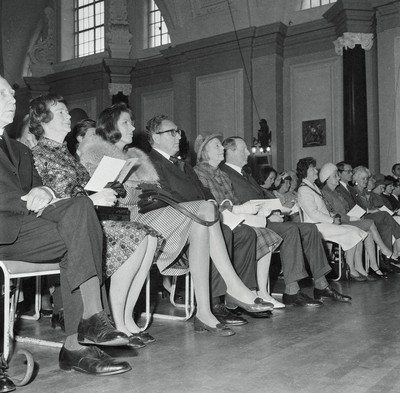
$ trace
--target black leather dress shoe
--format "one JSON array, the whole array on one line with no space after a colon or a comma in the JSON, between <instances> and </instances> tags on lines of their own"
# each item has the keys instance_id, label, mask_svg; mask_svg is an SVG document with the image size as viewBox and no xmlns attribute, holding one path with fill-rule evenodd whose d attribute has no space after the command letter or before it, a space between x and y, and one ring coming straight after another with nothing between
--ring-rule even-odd
<instances>
[{"instance_id":1,"label":"black leather dress shoe","mask_svg":"<svg viewBox=\"0 0 400 393\"><path fill-rule=\"evenodd\" d=\"M112 324L109 318L105 312L102 311L87 319L81 319L78 328L78 341L83 344L96 344L106 346L119 346L128 345L129 340L127 335L117 330Z\"/></svg>"},{"instance_id":2,"label":"black leather dress shoe","mask_svg":"<svg viewBox=\"0 0 400 393\"><path fill-rule=\"evenodd\" d=\"M216 336L225 337L235 335L235 332L227 326L221 323L217 324L214 328L206 324L199 319L195 315L194 320L194 330L197 332L204 332L206 331Z\"/></svg>"},{"instance_id":3,"label":"black leather dress shoe","mask_svg":"<svg viewBox=\"0 0 400 393\"><path fill-rule=\"evenodd\" d=\"M224 304L220 303L221 304L215 304L212 308L212 312L217 319L223 324L237 326L247 324L247 320L239 316L234 314L227 309Z\"/></svg>"},{"instance_id":4,"label":"black leather dress shoe","mask_svg":"<svg viewBox=\"0 0 400 393\"><path fill-rule=\"evenodd\" d=\"M5 372L2 370L0 370L0 393L5 393L13 391L17 390L15 385Z\"/></svg>"},{"instance_id":5,"label":"black leather dress shoe","mask_svg":"<svg viewBox=\"0 0 400 393\"><path fill-rule=\"evenodd\" d=\"M254 313L252 312L248 312L245 310L241 310L244 314L252 318L271 318L273 315L272 311L267 311Z\"/></svg>"},{"instance_id":6,"label":"black leather dress shoe","mask_svg":"<svg viewBox=\"0 0 400 393\"><path fill-rule=\"evenodd\" d=\"M114 359L98 348L93 346L89 347L85 347L79 350L73 351L68 350L63 346L59 355L59 365L60 369L68 371L71 370L75 370L79 372L95 375L112 375L124 373L131 370L131 367L128 362Z\"/></svg>"},{"instance_id":7,"label":"black leather dress shoe","mask_svg":"<svg viewBox=\"0 0 400 393\"><path fill-rule=\"evenodd\" d=\"M349 302L353 299L350 296L344 295L335 290L333 287L329 286L324 289L320 289L314 288L314 297L316 300L320 300L324 298L328 298L332 299L336 301L345 302Z\"/></svg>"},{"instance_id":8,"label":"black leather dress shoe","mask_svg":"<svg viewBox=\"0 0 400 393\"><path fill-rule=\"evenodd\" d=\"M127 346L135 349L139 349L145 347L145 343L137 336L133 335L129 336L128 335L129 341L129 342Z\"/></svg>"},{"instance_id":9,"label":"black leather dress shoe","mask_svg":"<svg viewBox=\"0 0 400 393\"><path fill-rule=\"evenodd\" d=\"M313 299L304 293L300 291L297 294L293 295L291 295L284 293L282 298L283 302L286 306L292 306L311 307L318 307L322 306L322 302Z\"/></svg>"}]
</instances>

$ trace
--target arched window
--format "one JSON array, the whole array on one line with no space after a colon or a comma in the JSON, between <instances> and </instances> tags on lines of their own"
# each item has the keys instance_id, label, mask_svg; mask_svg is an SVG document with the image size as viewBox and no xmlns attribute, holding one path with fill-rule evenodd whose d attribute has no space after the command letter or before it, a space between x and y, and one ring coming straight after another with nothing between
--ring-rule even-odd
<instances>
[{"instance_id":1,"label":"arched window","mask_svg":"<svg viewBox=\"0 0 400 393\"><path fill-rule=\"evenodd\" d=\"M171 42L167 27L161 13L154 0L148 0L148 48L152 48L167 44Z\"/></svg>"},{"instance_id":2,"label":"arched window","mask_svg":"<svg viewBox=\"0 0 400 393\"><path fill-rule=\"evenodd\" d=\"M325 5L336 2L336 0L302 0L301 9L302 10L313 8Z\"/></svg>"},{"instance_id":3,"label":"arched window","mask_svg":"<svg viewBox=\"0 0 400 393\"><path fill-rule=\"evenodd\" d=\"M105 42L104 35L104 0L75 0L74 13L74 38L75 57L81 57L90 55L104 51Z\"/></svg>"}]
</instances>

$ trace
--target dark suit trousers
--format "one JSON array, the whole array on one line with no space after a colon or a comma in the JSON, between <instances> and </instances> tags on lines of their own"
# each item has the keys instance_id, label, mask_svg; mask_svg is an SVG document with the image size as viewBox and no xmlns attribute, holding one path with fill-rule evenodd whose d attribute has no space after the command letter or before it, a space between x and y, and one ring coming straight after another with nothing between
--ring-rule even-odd
<instances>
[{"instance_id":1,"label":"dark suit trousers","mask_svg":"<svg viewBox=\"0 0 400 393\"><path fill-rule=\"evenodd\" d=\"M221 227L228 253L236 272L244 284L249 288L257 288L256 273L257 275L256 248L256 234L251 228L245 225L241 225L237 227L232 231L225 225L221 224ZM225 295L226 291L226 284L213 263L211 265L211 284L210 282L211 297L216 297Z\"/></svg>"},{"instance_id":2,"label":"dark suit trousers","mask_svg":"<svg viewBox=\"0 0 400 393\"><path fill-rule=\"evenodd\" d=\"M370 213L363 216L368 219L372 219L374 222L382 239L382 240L389 249L392 249L392 234L396 239L400 238L400 226L393 218L389 213L381 211L383 212Z\"/></svg>"},{"instance_id":3,"label":"dark suit trousers","mask_svg":"<svg viewBox=\"0 0 400 393\"><path fill-rule=\"evenodd\" d=\"M286 284L292 283L308 276L307 271L305 267L304 256L305 255L314 279L320 278L328 273L331 269L328 263L319 232L317 228L314 224L302 223L293 223L287 222L283 223L269 222L267 227L282 237L283 241L280 247L280 254L284 278Z\"/></svg>"},{"instance_id":4,"label":"dark suit trousers","mask_svg":"<svg viewBox=\"0 0 400 393\"><path fill-rule=\"evenodd\" d=\"M64 309L66 331L67 335L75 334L82 315L83 307L81 295L79 289L80 285L95 276L102 277L102 251L103 237L101 228L91 200L86 197L78 197L60 201L53 205L48 206L39 218L33 213L25 216L19 235L15 243L8 245L0 246L0 258L27 261L37 263L60 261L60 278Z\"/></svg>"}]
</instances>

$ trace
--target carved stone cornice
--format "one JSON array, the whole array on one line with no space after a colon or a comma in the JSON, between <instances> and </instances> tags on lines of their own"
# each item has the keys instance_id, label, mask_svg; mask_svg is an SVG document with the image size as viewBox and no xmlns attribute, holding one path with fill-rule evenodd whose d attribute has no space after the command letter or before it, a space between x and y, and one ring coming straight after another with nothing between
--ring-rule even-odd
<instances>
[{"instance_id":1,"label":"carved stone cornice","mask_svg":"<svg viewBox=\"0 0 400 393\"><path fill-rule=\"evenodd\" d=\"M253 42L253 58L266 55L277 54L283 56L284 43L287 32L287 26L280 22L260 27L256 27L255 36Z\"/></svg>"},{"instance_id":2,"label":"carved stone cornice","mask_svg":"<svg viewBox=\"0 0 400 393\"><path fill-rule=\"evenodd\" d=\"M361 45L362 49L366 50L370 50L373 46L373 42L374 34L370 33L371 34L345 32L343 35L333 42L335 46L335 50L338 55L343 55L343 49L349 49L347 48L353 49L357 44Z\"/></svg>"},{"instance_id":3,"label":"carved stone cornice","mask_svg":"<svg viewBox=\"0 0 400 393\"><path fill-rule=\"evenodd\" d=\"M317 51L325 51L330 49L331 47L332 40L337 37L334 26L323 18L318 20L291 26L288 27L284 45L284 57L292 57L316 52Z\"/></svg>"},{"instance_id":4,"label":"carved stone cornice","mask_svg":"<svg viewBox=\"0 0 400 393\"><path fill-rule=\"evenodd\" d=\"M109 95L111 96L116 95L120 92L122 92L122 94L129 97L132 91L132 84L124 83L109 83L108 86Z\"/></svg>"},{"instance_id":5,"label":"carved stone cornice","mask_svg":"<svg viewBox=\"0 0 400 393\"><path fill-rule=\"evenodd\" d=\"M27 86L29 89L33 98L37 97L37 96L49 93L50 89L50 86L46 83L44 79L40 77L24 77L24 81Z\"/></svg>"},{"instance_id":6,"label":"carved stone cornice","mask_svg":"<svg viewBox=\"0 0 400 393\"><path fill-rule=\"evenodd\" d=\"M371 2L373 6L376 11L377 23L377 31L380 32L391 29L400 27L400 2L397 0L392 1L384 0L375 0Z\"/></svg>"},{"instance_id":7,"label":"carved stone cornice","mask_svg":"<svg viewBox=\"0 0 400 393\"><path fill-rule=\"evenodd\" d=\"M344 32L355 31L362 33L374 33L374 27L375 13L369 1L367 0L339 0L331 6L323 15L324 18L335 26L337 36L341 36Z\"/></svg>"},{"instance_id":8,"label":"carved stone cornice","mask_svg":"<svg viewBox=\"0 0 400 393\"><path fill-rule=\"evenodd\" d=\"M104 67L106 71L110 76L111 83L124 84L129 83L130 81L132 69L133 69L136 63L136 59L124 59L107 58L103 60Z\"/></svg>"}]
</instances>

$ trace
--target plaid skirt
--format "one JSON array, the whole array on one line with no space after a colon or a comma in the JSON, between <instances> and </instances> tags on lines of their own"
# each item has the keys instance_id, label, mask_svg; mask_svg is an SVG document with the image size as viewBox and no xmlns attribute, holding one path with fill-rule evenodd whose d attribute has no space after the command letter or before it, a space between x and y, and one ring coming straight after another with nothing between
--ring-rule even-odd
<instances>
[{"instance_id":1,"label":"plaid skirt","mask_svg":"<svg viewBox=\"0 0 400 393\"><path fill-rule=\"evenodd\" d=\"M257 236L257 240L256 259L258 260L270 252L271 252L278 248L281 242L282 242L282 238L277 234L273 231L267 228L252 227L255 232Z\"/></svg>"}]
</instances>

